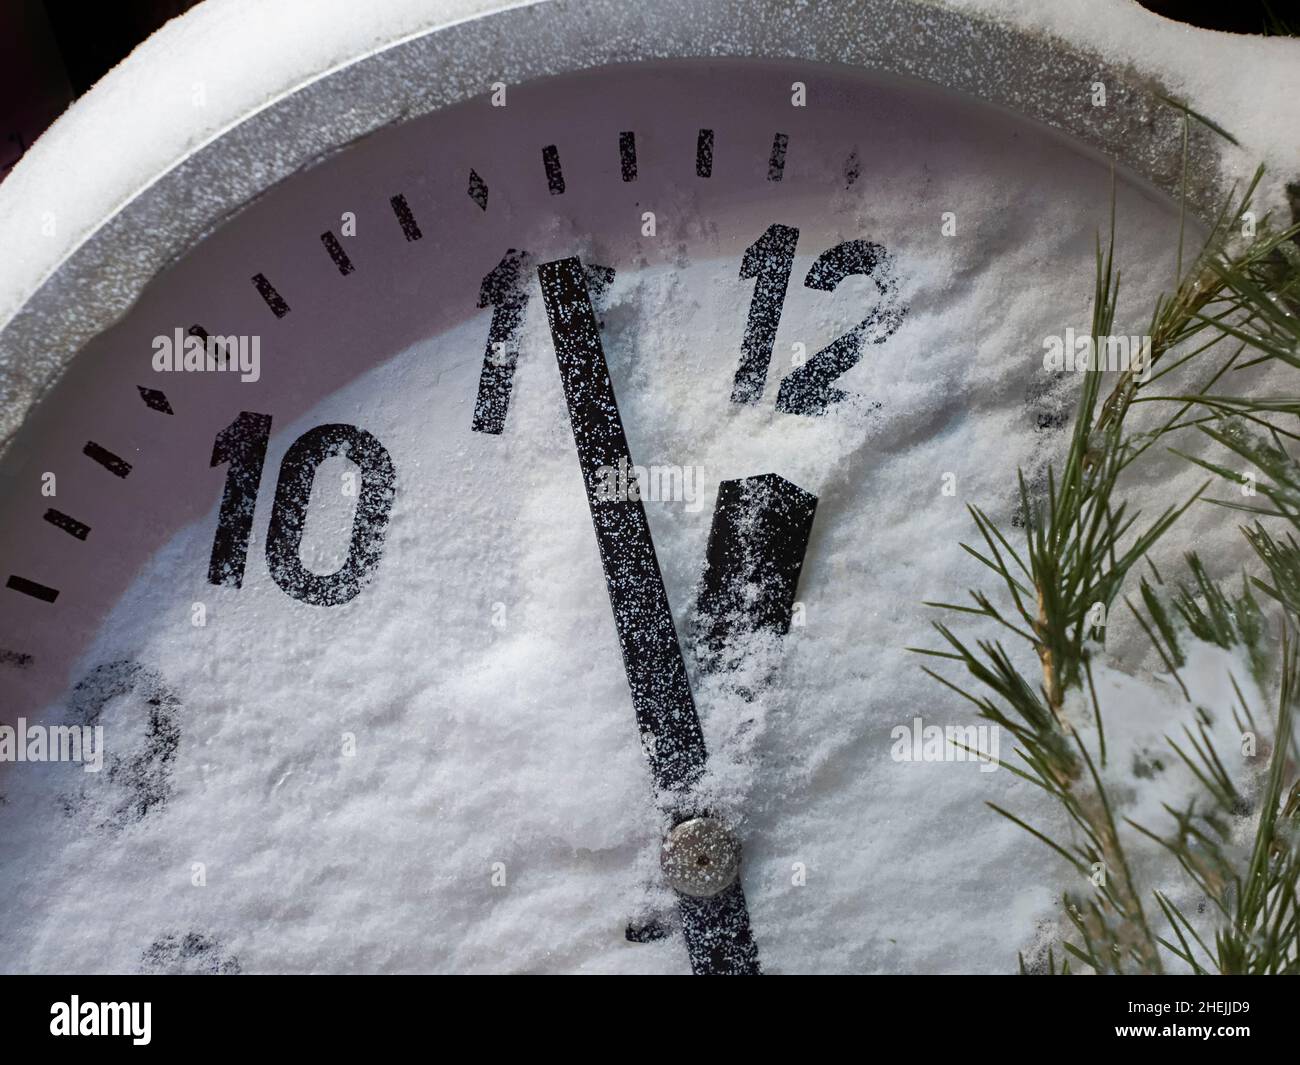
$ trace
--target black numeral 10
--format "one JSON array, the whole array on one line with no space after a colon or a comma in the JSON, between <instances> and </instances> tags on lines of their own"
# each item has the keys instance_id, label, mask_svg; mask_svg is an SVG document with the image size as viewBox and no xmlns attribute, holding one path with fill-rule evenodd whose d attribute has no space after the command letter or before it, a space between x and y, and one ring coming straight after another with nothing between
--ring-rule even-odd
<instances>
[{"instance_id":1,"label":"black numeral 10","mask_svg":"<svg viewBox=\"0 0 1300 1065\"><path fill-rule=\"evenodd\" d=\"M395 471L388 452L371 433L347 424L326 424L310 429L295 441L282 460L266 542L266 556L271 576L283 592L301 601L317 605L341 605L357 595L380 559L394 495ZM216 437L210 466L229 466L208 571L208 583L241 588L271 425L270 415L244 411ZM313 573L301 563L301 543L311 489L317 469L326 459L341 455L357 465L361 473L348 556L338 571L325 575Z\"/></svg>"}]
</instances>

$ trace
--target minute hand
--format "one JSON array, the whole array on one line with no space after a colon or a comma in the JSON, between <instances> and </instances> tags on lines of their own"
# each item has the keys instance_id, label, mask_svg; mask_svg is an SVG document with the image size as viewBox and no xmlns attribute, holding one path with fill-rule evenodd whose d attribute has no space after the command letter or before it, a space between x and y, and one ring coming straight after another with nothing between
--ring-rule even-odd
<instances>
[{"instance_id":1,"label":"minute hand","mask_svg":"<svg viewBox=\"0 0 1300 1065\"><path fill-rule=\"evenodd\" d=\"M653 779L678 814L689 812L679 807L706 767L706 748L643 505L640 499L606 499L599 489L603 471L633 467L580 261L569 258L540 265L538 274L553 340L637 722Z\"/></svg>"},{"instance_id":2,"label":"minute hand","mask_svg":"<svg viewBox=\"0 0 1300 1065\"><path fill-rule=\"evenodd\" d=\"M597 486L602 470L633 466L580 263L575 257L541 265L539 275L626 672L644 748L661 801L673 825L687 831L710 820L681 822L704 811L693 808L692 788L704 773L706 750L643 505L639 498L607 500ZM739 879L709 898L679 893L682 928L692 969L696 974L758 974L761 970Z\"/></svg>"}]
</instances>

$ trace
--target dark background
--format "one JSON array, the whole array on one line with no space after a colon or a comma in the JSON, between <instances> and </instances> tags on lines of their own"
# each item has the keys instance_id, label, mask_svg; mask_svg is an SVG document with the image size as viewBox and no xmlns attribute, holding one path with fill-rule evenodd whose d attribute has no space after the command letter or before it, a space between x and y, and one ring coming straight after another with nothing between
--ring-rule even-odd
<instances>
[{"instance_id":1,"label":"dark background","mask_svg":"<svg viewBox=\"0 0 1300 1065\"><path fill-rule=\"evenodd\" d=\"M1300 0L1135 0L1143 7L1167 18L1200 27L1236 33L1294 36L1300 33Z\"/></svg>"},{"instance_id":2,"label":"dark background","mask_svg":"<svg viewBox=\"0 0 1300 1065\"><path fill-rule=\"evenodd\" d=\"M0 181L29 145L70 103L85 92L161 25L195 5L199 0L0 0Z\"/></svg>"},{"instance_id":3,"label":"dark background","mask_svg":"<svg viewBox=\"0 0 1300 1065\"><path fill-rule=\"evenodd\" d=\"M143 40L170 19L193 7L199 0L0 0L0 181L37 136L75 99L84 93ZM1151 11L1191 25L1237 33L1300 34L1300 0L1134 0ZM195 56L196 65L205 58Z\"/></svg>"}]
</instances>

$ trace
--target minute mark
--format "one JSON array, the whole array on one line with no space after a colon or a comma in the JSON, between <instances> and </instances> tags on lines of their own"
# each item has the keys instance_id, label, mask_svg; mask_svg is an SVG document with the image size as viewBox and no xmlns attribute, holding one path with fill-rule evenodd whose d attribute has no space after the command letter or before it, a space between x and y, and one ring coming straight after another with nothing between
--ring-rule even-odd
<instances>
[{"instance_id":1,"label":"minute mark","mask_svg":"<svg viewBox=\"0 0 1300 1065\"><path fill-rule=\"evenodd\" d=\"M390 197L390 204L407 242L413 242L422 239L422 232L404 195L398 194Z\"/></svg>"},{"instance_id":2,"label":"minute mark","mask_svg":"<svg viewBox=\"0 0 1300 1065\"><path fill-rule=\"evenodd\" d=\"M355 267L338 239L332 231L328 230L321 234L320 239L328 254L342 276L346 276L354 272Z\"/></svg>"},{"instance_id":3,"label":"minute mark","mask_svg":"<svg viewBox=\"0 0 1300 1065\"><path fill-rule=\"evenodd\" d=\"M59 594L59 590L17 575L11 575L6 582L6 587L10 589L47 603L54 603Z\"/></svg>"},{"instance_id":4,"label":"minute mark","mask_svg":"<svg viewBox=\"0 0 1300 1065\"><path fill-rule=\"evenodd\" d=\"M88 441L83 448L83 454L97 462L111 473L120 478L126 478L130 473L133 467L129 462L93 441Z\"/></svg>"},{"instance_id":5,"label":"minute mark","mask_svg":"<svg viewBox=\"0 0 1300 1065\"><path fill-rule=\"evenodd\" d=\"M88 525L54 508L48 508L43 517L46 522L60 529L79 540L85 541L91 529Z\"/></svg>"}]
</instances>

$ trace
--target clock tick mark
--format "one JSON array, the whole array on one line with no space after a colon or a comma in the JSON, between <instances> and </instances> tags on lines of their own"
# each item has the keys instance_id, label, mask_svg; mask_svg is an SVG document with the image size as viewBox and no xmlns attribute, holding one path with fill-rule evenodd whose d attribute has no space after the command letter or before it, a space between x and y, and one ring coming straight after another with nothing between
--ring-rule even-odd
<instances>
[{"instance_id":1,"label":"clock tick mark","mask_svg":"<svg viewBox=\"0 0 1300 1065\"><path fill-rule=\"evenodd\" d=\"M151 410L168 415L174 415L174 411L163 391L142 386L136 386L143 401Z\"/></svg>"},{"instance_id":2,"label":"clock tick mark","mask_svg":"<svg viewBox=\"0 0 1300 1065\"><path fill-rule=\"evenodd\" d=\"M846 188L850 187L859 179L861 172L861 165L857 149L856 148L851 151L845 162L844 174L846 182Z\"/></svg>"},{"instance_id":3,"label":"clock tick mark","mask_svg":"<svg viewBox=\"0 0 1300 1065\"><path fill-rule=\"evenodd\" d=\"M487 211L489 189L487 185L472 167L469 174L468 195L483 211Z\"/></svg>"},{"instance_id":4,"label":"clock tick mark","mask_svg":"<svg viewBox=\"0 0 1300 1065\"><path fill-rule=\"evenodd\" d=\"M701 128L698 132L696 158L696 175L701 178L711 178L713 165L714 133L713 129L705 129Z\"/></svg>"},{"instance_id":5,"label":"clock tick mark","mask_svg":"<svg viewBox=\"0 0 1300 1065\"><path fill-rule=\"evenodd\" d=\"M49 508L43 516L45 521L66 532L77 539L85 541L90 531L89 526L54 508Z\"/></svg>"},{"instance_id":6,"label":"clock tick mark","mask_svg":"<svg viewBox=\"0 0 1300 1065\"><path fill-rule=\"evenodd\" d=\"M402 230L405 239L410 243L422 239L422 233L418 225L407 201L402 193L390 197L390 204Z\"/></svg>"},{"instance_id":7,"label":"clock tick mark","mask_svg":"<svg viewBox=\"0 0 1300 1065\"><path fill-rule=\"evenodd\" d=\"M83 448L83 454L95 461L119 478L126 478L132 470L132 465L124 459L98 444L92 441L88 441Z\"/></svg>"},{"instance_id":8,"label":"clock tick mark","mask_svg":"<svg viewBox=\"0 0 1300 1065\"><path fill-rule=\"evenodd\" d=\"M788 143L788 135L781 133L777 133L774 138L769 161L767 180L773 182L782 181Z\"/></svg>"},{"instance_id":9,"label":"clock tick mark","mask_svg":"<svg viewBox=\"0 0 1300 1065\"><path fill-rule=\"evenodd\" d=\"M0 665L4 665L20 669L29 667L34 660L32 655L28 653L14 651L0 648Z\"/></svg>"},{"instance_id":10,"label":"clock tick mark","mask_svg":"<svg viewBox=\"0 0 1300 1065\"><path fill-rule=\"evenodd\" d=\"M209 351L211 345L213 356L217 353L215 344L210 345L210 334L202 325L197 323L190 326L187 332L189 336L199 339L203 345L205 353ZM222 352L223 357L228 359L232 357L229 348L229 342L224 346L226 350Z\"/></svg>"},{"instance_id":11,"label":"clock tick mark","mask_svg":"<svg viewBox=\"0 0 1300 1065\"><path fill-rule=\"evenodd\" d=\"M264 274L258 273L251 278L255 287L277 319L282 318L289 313L290 307Z\"/></svg>"},{"instance_id":12,"label":"clock tick mark","mask_svg":"<svg viewBox=\"0 0 1300 1065\"><path fill-rule=\"evenodd\" d=\"M635 181L637 177L637 158L634 131L623 131L619 135L620 169L622 181L626 183Z\"/></svg>"},{"instance_id":13,"label":"clock tick mark","mask_svg":"<svg viewBox=\"0 0 1300 1065\"><path fill-rule=\"evenodd\" d=\"M208 350L211 338L209 332L200 324L197 323L190 326L187 331L188 335L199 339L203 344L205 353ZM222 345L225 349L222 353L225 358L229 359L233 357L230 350L231 340L227 340L225 344ZM216 348L214 343L213 348L213 354L216 355Z\"/></svg>"},{"instance_id":14,"label":"clock tick mark","mask_svg":"<svg viewBox=\"0 0 1300 1065\"><path fill-rule=\"evenodd\" d=\"M53 603L59 595L58 590L34 581L15 575L11 575L6 582L6 587L10 589L32 597L47 603Z\"/></svg>"},{"instance_id":15,"label":"clock tick mark","mask_svg":"<svg viewBox=\"0 0 1300 1065\"><path fill-rule=\"evenodd\" d=\"M354 271L354 266L339 240L332 231L327 231L321 234L320 239L327 252L341 275L346 276Z\"/></svg>"},{"instance_id":16,"label":"clock tick mark","mask_svg":"<svg viewBox=\"0 0 1300 1065\"><path fill-rule=\"evenodd\" d=\"M566 186L561 167L557 145L550 145L543 148L542 153L544 166L549 190L552 195L564 194Z\"/></svg>"}]
</instances>

